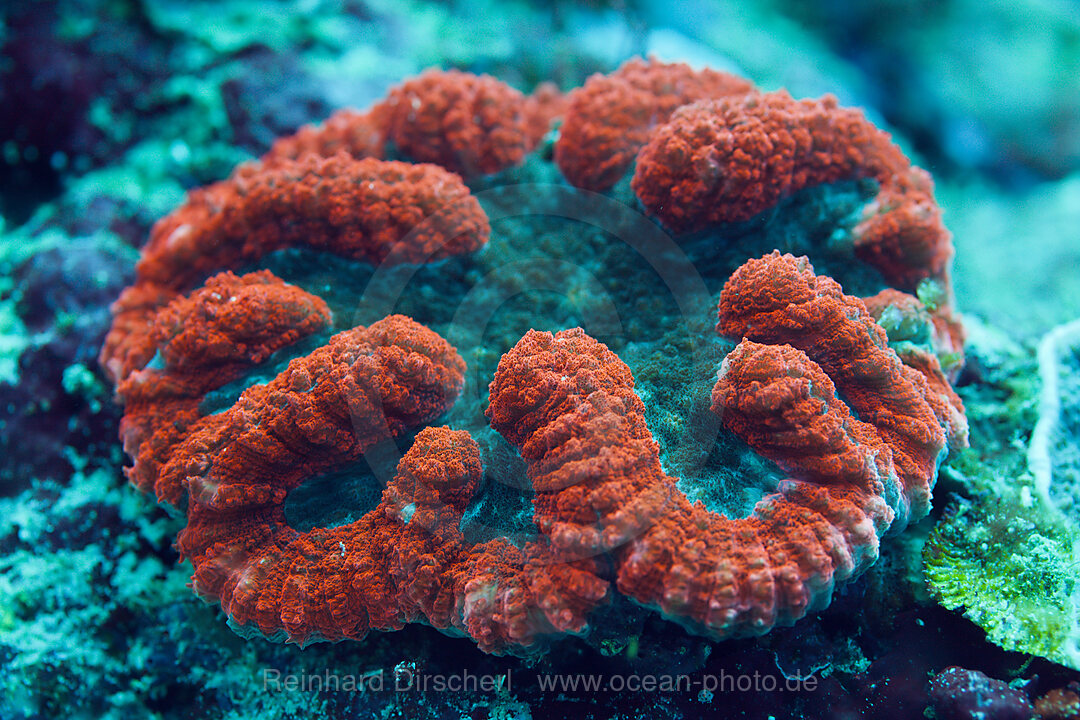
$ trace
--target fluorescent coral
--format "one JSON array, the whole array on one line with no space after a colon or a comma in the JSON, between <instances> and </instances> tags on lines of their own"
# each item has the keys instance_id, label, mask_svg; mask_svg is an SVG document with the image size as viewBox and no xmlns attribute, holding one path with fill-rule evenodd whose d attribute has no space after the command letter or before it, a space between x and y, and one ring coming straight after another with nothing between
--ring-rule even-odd
<instances>
[{"instance_id":1,"label":"fluorescent coral","mask_svg":"<svg viewBox=\"0 0 1080 720\"><path fill-rule=\"evenodd\" d=\"M136 270L136 283L127 288L113 307L114 321L101 353L101 362L115 381L123 379L149 361L155 349L147 334L154 312L209 272L241 265L283 247L302 245L370 262L427 262L474 250L486 243L489 230L486 215L458 177L438 167L371 159L353 160L343 154L324 159L310 154L297 161L283 161L264 168L257 164L241 166L229 179L191 192L185 204L155 224Z\"/></svg>"},{"instance_id":2,"label":"fluorescent coral","mask_svg":"<svg viewBox=\"0 0 1080 720\"><path fill-rule=\"evenodd\" d=\"M873 177L882 188L854 233L855 252L860 258L880 269L888 281L902 287L913 287L921 279L942 274L952 253L951 239L940 220L931 179L925 171L913 167L887 134L871 125L859 110L838 107L835 97L797 101L784 91L693 103L677 110L666 124L654 130L640 152L632 186L647 211L676 232L697 231L715 223L744 221L771 207L782 198L809 186L848 178Z\"/></svg>"},{"instance_id":3,"label":"fluorescent coral","mask_svg":"<svg viewBox=\"0 0 1080 720\"><path fill-rule=\"evenodd\" d=\"M745 94L753 91L753 86L742 78L708 69L696 72L683 63L669 64L651 60L631 59L610 75L592 75L581 88L570 93L558 141L555 146L555 161L566 178L577 187L597 191L607 190L627 172L654 127L664 122L679 107L695 100Z\"/></svg>"},{"instance_id":4,"label":"fluorescent coral","mask_svg":"<svg viewBox=\"0 0 1080 720\"><path fill-rule=\"evenodd\" d=\"M882 717L1009 712L999 695L1031 699L1040 718L1075 716L1077 696L1079 354L1065 329L1039 344L1041 333L1080 316L1080 187L1075 152L1078 15L1066 0L822 3L764 0L702 13L700 3L454 3L59 0L0 4L0 94L10 98L0 175L0 718L545 717L577 709L613 717ZM389 242L410 245L412 201L395 180L371 203L361 174L302 178L298 167L428 163L486 216L486 240L448 256L388 261L314 247L335 232L332 213L376 234L388 209L404 219ZM649 209L632 189L641 150L662 136L694 161L680 192L717 173L732 191L780 191L748 218L677 231L664 212L698 211L673 194ZM843 361L891 372L898 408L919 397L965 415L971 447L961 448L960 417L919 417L912 429L940 428L923 447L860 411L827 353L862 332L866 353ZM812 263L815 289L838 289L797 303L756 337L754 313L730 336L714 331L725 283L755 299L745 264L782 269L772 250ZM870 123L894 135L879 149L906 155L897 172L851 173L802 185L794 169L859 155L847 140L882 136ZM736 108L727 127L714 115L700 125L744 141L749 165L717 143L697 148L674 125L695 103ZM511 400L561 414L516 447ZM161 217L178 246L156 240L154 283L136 277L137 256ZM294 237L274 246L246 210L248 191L274 197L267 225ZM383 380L390 398L414 401L419 414L363 436L382 414ZM930 514L901 534L908 488L916 496L929 469ZM113 302L128 285L127 310L115 317L112 373L97 364ZM232 216L244 229L195 248L183 243ZM759 155L751 140L756 124L776 129L773 152ZM746 104L775 102L782 87L793 99L755 119ZM786 153L785 133L823 154ZM336 383L349 377L371 380L358 396ZM332 184L343 190L338 208L319 195ZM804 104L822 111L780 128ZM714 527L738 528L743 536L712 538ZM799 344L777 330L818 337Z\"/></svg>"},{"instance_id":5,"label":"fluorescent coral","mask_svg":"<svg viewBox=\"0 0 1080 720\"><path fill-rule=\"evenodd\" d=\"M749 111L754 123L783 125L794 139L775 177L749 181L743 214L759 212L806 186L868 173L885 186L910 169L905 157L857 113L838 110L832 101L796 103L785 95L757 95L747 82L722 73L636 61L566 97L546 85L528 98L491 78L436 70L406 82L366 111L345 111L279 141L262 160L242 166L229 179L191 193L187 202L155 225L132 284L114 307L114 323L101 355L126 406L121 433L133 463L131 482L187 513L176 547L193 563L195 592L221 605L236 630L300 643L353 638L418 622L470 638L485 652L529 655L544 651L547 638L590 632L595 610L618 593L712 639L762 634L828 606L837 585L859 575L877 559L881 537L925 516L945 449L966 443L966 416L937 359L953 350L947 287L948 234L934 236L942 254L919 265L947 290L932 315L910 295L882 295L873 307L896 306L937 332L935 349L897 353L864 304L803 259L775 252L737 267L720 292L718 333L742 341L722 361L711 398L714 421L787 474L745 517L732 518L689 500L663 465L629 366L581 328L554 333L530 330L497 362L485 416L525 460L532 505L523 512L540 533L514 540L496 531L477 536L468 517L485 487L480 447L466 430L422 427L452 413L465 384L466 365L457 349L432 329L398 313L339 333L233 398L225 389L303 338L327 332L335 320L326 302L264 271L237 276L225 271L187 295L207 274L273 259L272 252L306 247L369 266L418 266L457 257L463 277L492 232L486 213L452 169L474 177L517 165L557 117L565 115L555 159L565 173L574 162L599 172L579 184L600 186L618 179L645 142L634 183L639 196L662 161L653 148L696 112L724 123L723 106ZM291 490L352 465L395 438L404 443L419 429L377 504L342 524L295 530L284 511ZM628 92L616 119L590 116L610 93ZM703 97L737 94L748 98L725 105L678 105ZM444 166L378 159L389 152ZM876 232L891 241L903 228L878 223ZM736 147L730 159L738 174L744 157Z\"/></svg>"},{"instance_id":6,"label":"fluorescent coral","mask_svg":"<svg viewBox=\"0 0 1080 720\"><path fill-rule=\"evenodd\" d=\"M488 415L493 426L522 451L536 493L534 520L566 558L612 553L619 590L702 633L718 638L762 633L828 604L835 584L863 571L877 556L878 539L892 526L897 530L924 516L947 435L962 444L967 440L962 408L933 391L922 374L902 364L857 299L844 296L830 279L816 277L806 262L776 255L740 267L721 293L721 330L806 348L821 365L788 345L768 347L746 341L727 357L712 398L728 427L797 476L758 504L750 518L733 521L690 504L662 469L628 368L608 349L579 330L551 334L530 332L503 358L491 386ZM857 421L839 400L824 369L835 376L843 393L866 421Z\"/></svg>"},{"instance_id":7,"label":"fluorescent coral","mask_svg":"<svg viewBox=\"0 0 1080 720\"><path fill-rule=\"evenodd\" d=\"M931 366L926 374L903 364L894 351L889 350L885 331L874 322L859 299L843 295L840 286L829 278L817 277L805 258L799 259L774 252L772 256L747 263L732 276L721 295L717 330L727 335L778 344L788 344L805 352L828 373L862 420L876 427L883 443L891 449L902 491L899 528L924 517L929 512L931 488L948 439L961 446L967 444L967 427L962 404L949 387L938 366Z\"/></svg>"}]
</instances>

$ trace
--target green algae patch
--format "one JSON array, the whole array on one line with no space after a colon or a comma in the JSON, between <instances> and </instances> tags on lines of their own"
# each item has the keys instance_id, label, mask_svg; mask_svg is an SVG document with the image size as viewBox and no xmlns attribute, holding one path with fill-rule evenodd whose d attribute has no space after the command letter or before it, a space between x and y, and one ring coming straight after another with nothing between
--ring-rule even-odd
<instances>
[{"instance_id":1,"label":"green algae patch","mask_svg":"<svg viewBox=\"0 0 1080 720\"><path fill-rule=\"evenodd\" d=\"M924 551L926 578L936 599L946 608L963 611L964 615L987 631L987 639L1006 649L1035 655L1080 670L1080 598L1076 556L1077 539L1075 530L1048 522L1036 509L1023 508L1016 498L976 505L965 500L953 507L951 515L938 523Z\"/></svg>"},{"instance_id":2,"label":"green algae patch","mask_svg":"<svg viewBox=\"0 0 1080 720\"><path fill-rule=\"evenodd\" d=\"M1040 388L1033 348L1023 348L1008 340L1000 333L970 321L969 361L979 367L977 380L959 388L966 406L971 427L971 448L952 454L942 469L938 497L953 497L933 530L923 551L925 580L932 596L944 607L959 611L986 631L989 640L1005 649L1031 654L1080 670L1080 532L1076 521L1040 500L1027 462L1031 431L1042 408L1038 400Z\"/></svg>"}]
</instances>

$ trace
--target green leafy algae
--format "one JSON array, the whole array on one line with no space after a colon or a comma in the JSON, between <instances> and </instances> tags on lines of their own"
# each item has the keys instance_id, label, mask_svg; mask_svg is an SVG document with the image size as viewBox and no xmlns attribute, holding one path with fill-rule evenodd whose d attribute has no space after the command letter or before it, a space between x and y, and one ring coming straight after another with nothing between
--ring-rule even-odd
<instances>
[{"instance_id":1,"label":"green leafy algae","mask_svg":"<svg viewBox=\"0 0 1080 720\"><path fill-rule=\"evenodd\" d=\"M972 332L969 362L980 368L978 381L959 388L966 405L971 429L971 448L953 454L942 470L942 490L955 483L959 486L924 548L925 577L932 594L944 607L958 611L986 630L988 639L1004 648L1042 657L1073 668L1080 668L1080 536L1076 522L1039 499L1028 464L1028 446L1040 405L1037 400L1040 387L1032 348L1022 348L980 324L968 322Z\"/></svg>"}]
</instances>

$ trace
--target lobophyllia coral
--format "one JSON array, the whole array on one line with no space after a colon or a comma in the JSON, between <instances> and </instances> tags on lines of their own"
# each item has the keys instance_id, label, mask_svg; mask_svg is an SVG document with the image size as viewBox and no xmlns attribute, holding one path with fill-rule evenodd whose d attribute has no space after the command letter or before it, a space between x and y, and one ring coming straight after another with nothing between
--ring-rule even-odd
<instances>
[{"instance_id":1,"label":"lobophyllia coral","mask_svg":"<svg viewBox=\"0 0 1080 720\"><path fill-rule=\"evenodd\" d=\"M484 652L536 654L548 638L589 632L592 610L619 592L696 632L717 638L760 634L826 606L836 585L861 573L877 558L880 538L924 516L945 448L966 443L964 410L941 365L955 372L961 341L948 286L949 235L941 228L928 179L860 115L830 100L795 101L784 94L761 94L740 77L637 59L567 95L543 84L529 97L489 77L434 70L404 83L366 111L346 110L275 144L267 155L202 190L155 225L132 284L114 306L114 324L100 356L126 406L122 430L132 482L188 515L177 548L193 563L195 591L222 606L235 629L299 643L354 638L418 621L472 638ZM230 273L279 249L304 246L368 264L423 264L481 251L490 233L487 217L458 174L485 175L519 163L562 115L554 159L570 181L584 187L609 187L638 159L633 186L647 209L677 231L748 218L808 185L861 176L876 179L881 191L854 232L855 253L920 298L889 289L863 302L799 258L774 252L737 268L720 293L718 332L741 341L720 365L711 405L724 427L790 475L745 517L732 519L689 501L663 467L629 366L582 329L528 333L502 358L489 387L488 420L526 461L537 536L525 541L468 538L461 526L485 477L479 447L466 431L427 427L452 407L464 385L465 365L457 350L434 331L400 314L337 333L266 382L252 385L219 408L224 388L285 347L332 328L326 302L263 271L237 276ZM314 476L347 467L375 447L420 429L377 506L348 524L297 531L284 516L287 495Z\"/></svg>"},{"instance_id":2,"label":"lobophyllia coral","mask_svg":"<svg viewBox=\"0 0 1080 720\"><path fill-rule=\"evenodd\" d=\"M565 115L555 147L555 160L564 176L574 185L587 190L600 191L610 188L625 174L657 125L664 123L677 108L695 100L728 96L740 96L755 90L749 82L736 76L708 69L697 71L682 63L669 64L653 60L631 59L610 75L592 75L582 87L569 93Z\"/></svg>"}]
</instances>

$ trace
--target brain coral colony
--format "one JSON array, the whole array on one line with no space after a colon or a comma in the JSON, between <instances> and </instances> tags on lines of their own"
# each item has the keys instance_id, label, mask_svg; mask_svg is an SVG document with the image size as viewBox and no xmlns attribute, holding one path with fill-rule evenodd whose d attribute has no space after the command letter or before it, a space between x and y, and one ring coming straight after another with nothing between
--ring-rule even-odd
<instances>
[{"instance_id":1,"label":"brain coral colony","mask_svg":"<svg viewBox=\"0 0 1080 720\"><path fill-rule=\"evenodd\" d=\"M950 384L964 361L948 272L953 250L926 172L912 165L887 134L831 97L801 101L720 72L634 59L564 95L546 84L527 96L491 77L434 69L406 81L366 111L346 110L276 142L268 154L201 190L154 226L132 283L117 302L101 359L125 408L121 430L131 483L187 517L176 546L193 567L192 589L223 609L235 631L301 644L351 639L419 622L470 639L485 653L538 656L558 638L602 629L610 606L629 603L712 640L761 635L829 606L836 590L875 563L883 540L928 515L940 462L968 440L964 408Z\"/></svg>"}]
</instances>

